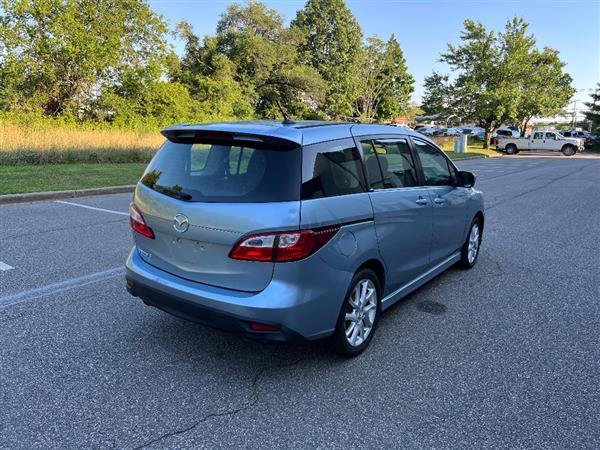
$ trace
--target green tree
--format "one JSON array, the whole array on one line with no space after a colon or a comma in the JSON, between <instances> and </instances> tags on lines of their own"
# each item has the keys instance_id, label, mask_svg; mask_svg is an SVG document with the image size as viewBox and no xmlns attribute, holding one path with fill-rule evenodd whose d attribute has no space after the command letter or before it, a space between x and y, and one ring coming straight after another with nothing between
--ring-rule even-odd
<instances>
[{"instance_id":1,"label":"green tree","mask_svg":"<svg viewBox=\"0 0 600 450\"><path fill-rule=\"evenodd\" d=\"M167 27L162 17L152 11L145 0L122 0L118 2L110 0L1 0L0 35L0 102L3 109L40 111L53 116L67 113L79 115L105 86L113 87L126 82L144 84L161 77L168 50L165 38Z\"/></svg>"},{"instance_id":2,"label":"green tree","mask_svg":"<svg viewBox=\"0 0 600 450\"><path fill-rule=\"evenodd\" d=\"M310 106L322 98L323 82L315 68L300 65L297 49L300 39L298 31L284 28L282 17L274 10L257 1L250 1L244 6L236 4L230 6L218 22L216 36L205 38L203 44L199 45L199 39L191 33L189 25L181 24L179 28L180 35L186 39L186 53L182 62L183 70L196 76L195 80L207 82L211 79L227 80L231 87L236 82L242 92L247 96L258 115L275 117L280 116L276 103L279 103L293 115L305 115ZM196 78L199 73L202 77Z\"/></svg>"},{"instance_id":3,"label":"green tree","mask_svg":"<svg viewBox=\"0 0 600 450\"><path fill-rule=\"evenodd\" d=\"M533 50L529 56L528 65L528 71L521 80L521 97L517 108L514 122L519 126L523 136L532 117L552 116L561 112L568 103L575 91L572 85L572 79L570 75L563 72L565 63L561 61L556 50L547 48L542 51Z\"/></svg>"},{"instance_id":4,"label":"green tree","mask_svg":"<svg viewBox=\"0 0 600 450\"><path fill-rule=\"evenodd\" d=\"M226 55L219 52L217 39L213 36L206 36L203 41L193 32L191 25L183 21L176 27L176 34L185 41L185 51L179 66L172 67L171 74L174 80L182 83L188 87L193 98L200 103L200 110L204 112L202 120L225 120L246 119L255 117L254 91L246 89L235 78L236 66Z\"/></svg>"},{"instance_id":5,"label":"green tree","mask_svg":"<svg viewBox=\"0 0 600 450\"><path fill-rule=\"evenodd\" d=\"M410 108L410 95L413 91L414 80L407 70L405 61L401 47L393 35L386 43L376 37L369 37L362 51L359 77L358 96L355 102L358 116L365 121L371 121L375 119L390 119L406 113Z\"/></svg>"},{"instance_id":6,"label":"green tree","mask_svg":"<svg viewBox=\"0 0 600 450\"><path fill-rule=\"evenodd\" d=\"M597 129L600 125L600 83L598 83L595 93L591 94L592 102L587 102L583 103L589 108L585 113L586 119L592 122L593 129Z\"/></svg>"},{"instance_id":7,"label":"green tree","mask_svg":"<svg viewBox=\"0 0 600 450\"><path fill-rule=\"evenodd\" d=\"M571 85L571 77L563 72L564 64L553 49L545 48L541 51L537 49L534 37L528 33L528 23L516 17L507 22L503 34L486 30L482 24L469 20L464 21L465 28L461 35L461 44L457 46L449 45L446 53L441 56L441 61L446 62L456 75L451 83L446 76L434 74L426 79L424 105L425 111L455 114L465 120L470 120L485 128L485 148L489 147L491 133L504 123L511 122L525 128L533 116L556 114L564 108L573 92Z\"/></svg>"},{"instance_id":8,"label":"green tree","mask_svg":"<svg viewBox=\"0 0 600 450\"><path fill-rule=\"evenodd\" d=\"M428 115L432 115L449 116L452 112L451 88L448 75L444 75L434 72L424 80L424 93L421 107L424 113Z\"/></svg>"},{"instance_id":9,"label":"green tree","mask_svg":"<svg viewBox=\"0 0 600 450\"><path fill-rule=\"evenodd\" d=\"M491 133L509 118L515 107L518 100L517 86L511 84L510 73L513 63L507 56L494 31L487 31L483 25L467 19L464 23L465 28L461 35L461 44L457 46L448 45L448 51L441 56L441 61L446 62L457 74L451 88L451 96L453 100L452 110L464 120L473 120L485 129L485 148L489 147Z\"/></svg>"},{"instance_id":10,"label":"green tree","mask_svg":"<svg viewBox=\"0 0 600 450\"><path fill-rule=\"evenodd\" d=\"M355 102L358 93L359 79L359 58L361 50L362 33L359 25L351 12L342 0L308 0L307 4L297 14L291 25L292 29L298 30L301 37L299 48L301 62L314 67L325 81L326 89L324 101L318 105L325 117L337 119L353 115Z\"/></svg>"},{"instance_id":11,"label":"green tree","mask_svg":"<svg viewBox=\"0 0 600 450\"><path fill-rule=\"evenodd\" d=\"M414 91L414 78L408 72L403 52L399 43L393 34L386 43L383 55L383 66L380 74L377 78L380 84L383 88L376 109L376 119L381 120L389 120L400 116L404 116L408 115L411 109L410 99L411 95Z\"/></svg>"},{"instance_id":12,"label":"green tree","mask_svg":"<svg viewBox=\"0 0 600 450\"><path fill-rule=\"evenodd\" d=\"M536 116L549 116L557 114L562 111L575 91L571 85L572 81L571 77L563 72L565 63L560 60L558 52L552 48L537 49L535 37L527 33L528 24L521 19L516 18L506 23L506 32L500 35L500 42L503 52L503 62L502 69L506 74L511 85L516 88L513 94L517 100L516 105L509 115L512 122L520 127L523 135L530 120Z\"/></svg>"}]
</instances>

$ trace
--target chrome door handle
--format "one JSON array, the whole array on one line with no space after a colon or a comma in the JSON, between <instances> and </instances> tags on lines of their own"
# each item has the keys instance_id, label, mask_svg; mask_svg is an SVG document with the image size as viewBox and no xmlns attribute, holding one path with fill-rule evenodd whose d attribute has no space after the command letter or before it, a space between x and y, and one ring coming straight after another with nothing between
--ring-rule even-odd
<instances>
[{"instance_id":1,"label":"chrome door handle","mask_svg":"<svg viewBox=\"0 0 600 450\"><path fill-rule=\"evenodd\" d=\"M445 202L443 198L439 197L438 197L434 199L434 203L439 205L443 205Z\"/></svg>"},{"instance_id":2,"label":"chrome door handle","mask_svg":"<svg viewBox=\"0 0 600 450\"><path fill-rule=\"evenodd\" d=\"M425 198L421 197L420 197L416 200L416 204L423 206L428 204L428 202Z\"/></svg>"}]
</instances>

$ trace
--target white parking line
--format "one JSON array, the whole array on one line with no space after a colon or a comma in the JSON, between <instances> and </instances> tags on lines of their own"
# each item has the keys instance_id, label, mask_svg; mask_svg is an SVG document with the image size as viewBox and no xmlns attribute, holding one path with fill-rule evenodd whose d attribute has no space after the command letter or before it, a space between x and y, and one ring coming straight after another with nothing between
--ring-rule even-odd
<instances>
[{"instance_id":1,"label":"white parking line","mask_svg":"<svg viewBox=\"0 0 600 450\"><path fill-rule=\"evenodd\" d=\"M94 283L107 280L118 276L122 276L125 271L124 267L117 267L115 268L90 274L51 284L38 288L31 289L7 296L0 297L0 309L16 304L65 291L70 289L82 287Z\"/></svg>"},{"instance_id":2,"label":"white parking line","mask_svg":"<svg viewBox=\"0 0 600 450\"><path fill-rule=\"evenodd\" d=\"M57 203L65 204L69 205L76 206L87 209L116 214L118 215L129 216L129 213L127 213L101 208L94 207L71 202L56 200L54 201Z\"/></svg>"},{"instance_id":3,"label":"white parking line","mask_svg":"<svg viewBox=\"0 0 600 450\"><path fill-rule=\"evenodd\" d=\"M0 271L6 271L14 269L15 268L1 261L0 262Z\"/></svg>"}]
</instances>

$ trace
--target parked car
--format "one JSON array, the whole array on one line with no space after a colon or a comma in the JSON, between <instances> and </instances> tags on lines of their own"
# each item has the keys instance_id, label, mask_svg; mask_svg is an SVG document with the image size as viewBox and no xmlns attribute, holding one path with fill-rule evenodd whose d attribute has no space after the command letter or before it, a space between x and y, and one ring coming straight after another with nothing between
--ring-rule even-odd
<instances>
[{"instance_id":1,"label":"parked car","mask_svg":"<svg viewBox=\"0 0 600 450\"><path fill-rule=\"evenodd\" d=\"M533 150L560 151L566 156L573 156L579 151L584 150L584 146L577 138L567 138L553 131L536 131L529 137L522 138L502 137L498 137L497 149L505 152L508 154L516 154L522 150Z\"/></svg>"},{"instance_id":2,"label":"parked car","mask_svg":"<svg viewBox=\"0 0 600 450\"><path fill-rule=\"evenodd\" d=\"M415 130L422 134L426 136L433 136L435 131L437 130L437 127L431 126L427 127L424 127L418 130Z\"/></svg>"},{"instance_id":3,"label":"parked car","mask_svg":"<svg viewBox=\"0 0 600 450\"><path fill-rule=\"evenodd\" d=\"M582 145L586 148L591 148L593 144L592 142L591 133L586 131L578 130L569 130L562 133L563 136L578 139Z\"/></svg>"},{"instance_id":4,"label":"parked car","mask_svg":"<svg viewBox=\"0 0 600 450\"><path fill-rule=\"evenodd\" d=\"M496 146L498 142L498 138L503 137L516 137L520 136L513 131L514 130L508 129L498 129L492 136L492 144Z\"/></svg>"},{"instance_id":5,"label":"parked car","mask_svg":"<svg viewBox=\"0 0 600 450\"><path fill-rule=\"evenodd\" d=\"M586 131L580 130L569 130L563 133L566 137L570 137L584 139L588 138L590 135L590 133Z\"/></svg>"},{"instance_id":6,"label":"parked car","mask_svg":"<svg viewBox=\"0 0 600 450\"><path fill-rule=\"evenodd\" d=\"M515 130L507 129L497 129L495 133L496 137L517 137L519 136L518 132L513 131Z\"/></svg>"},{"instance_id":7,"label":"parked car","mask_svg":"<svg viewBox=\"0 0 600 450\"><path fill-rule=\"evenodd\" d=\"M291 123L257 121L249 122L173 126L162 131L167 139L146 170L136 188L130 211L135 244L126 261L126 282L128 291L149 304L176 316L243 333L254 338L276 341L298 338L313 340L330 336L341 353L354 356L366 348L374 335L381 312L456 263L467 269L476 264L484 225L484 207L481 193L474 189L475 176L459 170L432 141L413 131L381 125L347 124L308 121Z\"/></svg>"},{"instance_id":8,"label":"parked car","mask_svg":"<svg viewBox=\"0 0 600 450\"><path fill-rule=\"evenodd\" d=\"M444 134L447 136L459 136L461 133L461 129L457 127L453 127L451 128L447 128Z\"/></svg>"}]
</instances>

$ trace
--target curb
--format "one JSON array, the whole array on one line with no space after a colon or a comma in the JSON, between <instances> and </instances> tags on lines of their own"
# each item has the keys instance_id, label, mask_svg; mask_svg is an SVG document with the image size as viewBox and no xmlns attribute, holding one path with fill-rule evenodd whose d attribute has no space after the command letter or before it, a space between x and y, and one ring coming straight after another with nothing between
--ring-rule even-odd
<instances>
[{"instance_id":1,"label":"curb","mask_svg":"<svg viewBox=\"0 0 600 450\"><path fill-rule=\"evenodd\" d=\"M113 194L134 192L136 185L127 185L125 186L118 186L101 188L81 189L76 190L56 191L30 193L18 194L0 195L0 205L5 204L9 204L50 200L81 197L86 196L91 196Z\"/></svg>"}]
</instances>

